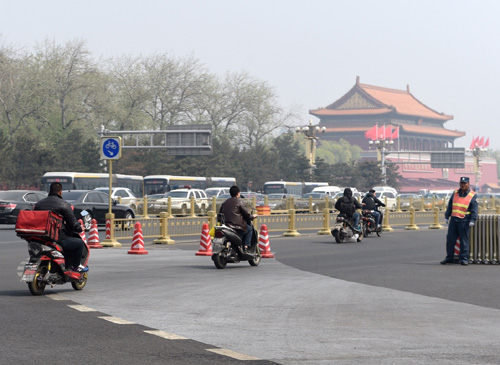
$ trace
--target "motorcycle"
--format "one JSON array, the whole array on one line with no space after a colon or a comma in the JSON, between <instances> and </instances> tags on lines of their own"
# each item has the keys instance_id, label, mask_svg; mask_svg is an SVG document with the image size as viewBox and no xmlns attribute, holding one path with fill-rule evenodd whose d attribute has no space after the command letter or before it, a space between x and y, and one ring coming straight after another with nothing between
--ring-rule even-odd
<instances>
[{"instance_id":1,"label":"motorcycle","mask_svg":"<svg viewBox=\"0 0 500 365\"><path fill-rule=\"evenodd\" d=\"M356 240L357 242L361 242L363 238L363 232L359 233L358 231L354 229L352 219L347 217L345 214L339 214L336 219L336 222L334 227L331 231L332 236L335 238L336 243L340 243L344 242L348 240ZM362 228L363 231L363 225Z\"/></svg>"},{"instance_id":2,"label":"motorcycle","mask_svg":"<svg viewBox=\"0 0 500 365\"><path fill-rule=\"evenodd\" d=\"M372 215L373 211L371 210L363 210L361 219L362 219L363 234L365 238L366 237L370 234L372 233L376 233L378 237L381 237L382 233L382 231L381 227L377 227L376 221L374 216Z\"/></svg>"},{"instance_id":3,"label":"motorcycle","mask_svg":"<svg viewBox=\"0 0 500 365\"><path fill-rule=\"evenodd\" d=\"M236 230L226 225L225 226L223 215L219 213L218 216L218 221L220 225L214 227L214 237L212 240L212 259L217 269L224 269L228 263L238 263L241 261L248 261L251 266L259 266L262 256L262 255L258 246L258 234L256 229L253 225L251 221L249 223L252 229L252 233L251 246L244 252L242 238Z\"/></svg>"},{"instance_id":4,"label":"motorcycle","mask_svg":"<svg viewBox=\"0 0 500 365\"><path fill-rule=\"evenodd\" d=\"M17 235L28 242L29 258L25 265L21 281L26 282L32 295L42 295L47 285L53 286L70 282L74 290L81 290L85 287L88 277L87 272L78 273L71 270L66 269L64 253L62 247L57 243L63 222L61 217L54 213L49 211L20 211L15 228ZM82 256L81 264L86 266L89 258L89 247L85 242Z\"/></svg>"}]
</instances>

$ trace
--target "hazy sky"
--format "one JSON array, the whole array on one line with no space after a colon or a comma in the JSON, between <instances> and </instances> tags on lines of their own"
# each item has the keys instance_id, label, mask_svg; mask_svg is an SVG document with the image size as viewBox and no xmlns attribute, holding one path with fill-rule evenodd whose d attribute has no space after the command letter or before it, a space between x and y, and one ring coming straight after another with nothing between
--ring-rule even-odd
<instances>
[{"instance_id":1,"label":"hazy sky","mask_svg":"<svg viewBox=\"0 0 500 365\"><path fill-rule=\"evenodd\" d=\"M497 89L500 84L500 1L430 0L365 0L361 1L311 0L167 0L160 1L106 0L72 1L68 0L0 0L0 40L5 44L28 50L48 38L62 44L70 40L84 40L95 58L125 55L149 55L166 52L177 57L193 55L211 71L222 74L228 71L244 71L276 88L282 107L300 105L305 125L311 117L315 123L318 119L307 114L309 110L324 107L340 98L355 84L356 75L362 83L404 90L408 84L413 95L430 108L454 116L444 127L467 132L466 137L457 140L457 146L468 147L474 135L490 137L490 148L500 149L500 97Z\"/></svg>"}]
</instances>

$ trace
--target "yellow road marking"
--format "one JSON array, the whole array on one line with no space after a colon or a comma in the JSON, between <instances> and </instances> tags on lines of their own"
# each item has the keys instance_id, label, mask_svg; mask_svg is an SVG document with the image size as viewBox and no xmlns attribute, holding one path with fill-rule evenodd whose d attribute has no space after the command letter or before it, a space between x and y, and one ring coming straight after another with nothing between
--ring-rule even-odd
<instances>
[{"instance_id":1,"label":"yellow road marking","mask_svg":"<svg viewBox=\"0 0 500 365\"><path fill-rule=\"evenodd\" d=\"M146 330L143 332L158 336L163 338L172 340L183 339L187 339L187 338L170 333L159 330Z\"/></svg>"}]
</instances>

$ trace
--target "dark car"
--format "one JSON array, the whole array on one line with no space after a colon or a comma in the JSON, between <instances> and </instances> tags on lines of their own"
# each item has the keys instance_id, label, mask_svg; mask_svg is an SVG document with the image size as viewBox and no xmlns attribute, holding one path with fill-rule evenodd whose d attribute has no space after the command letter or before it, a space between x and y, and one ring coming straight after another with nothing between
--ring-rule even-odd
<instances>
[{"instance_id":1,"label":"dark car","mask_svg":"<svg viewBox=\"0 0 500 365\"><path fill-rule=\"evenodd\" d=\"M70 191L63 191L63 199L69 202L74 208L74 212L77 219L82 219L87 230L91 228L91 223L92 219L96 219L97 223L101 225L105 224L105 216L109 211L109 195L103 192L92 190L72 190ZM130 207L121 204L117 204L116 200L113 200L112 207L112 211L116 218L120 219L124 218L129 219L135 218L135 213ZM87 215L83 216L80 214L83 210L88 211Z\"/></svg>"},{"instance_id":2,"label":"dark car","mask_svg":"<svg viewBox=\"0 0 500 365\"><path fill-rule=\"evenodd\" d=\"M34 205L40 200L47 197L48 193L44 191L20 190L8 190L4 191L0 191L0 223L12 224L16 223L19 211L24 210L33 210Z\"/></svg>"}]
</instances>

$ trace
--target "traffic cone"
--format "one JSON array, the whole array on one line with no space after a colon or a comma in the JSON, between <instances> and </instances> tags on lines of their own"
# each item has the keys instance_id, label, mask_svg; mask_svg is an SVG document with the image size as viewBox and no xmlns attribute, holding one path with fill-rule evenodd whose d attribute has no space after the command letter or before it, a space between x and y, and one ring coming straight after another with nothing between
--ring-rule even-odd
<instances>
[{"instance_id":1,"label":"traffic cone","mask_svg":"<svg viewBox=\"0 0 500 365\"><path fill-rule=\"evenodd\" d=\"M86 243L87 241L85 231L84 224L82 220L80 218L79 222L81 225L83 230L79 234L82 240Z\"/></svg>"},{"instance_id":2,"label":"traffic cone","mask_svg":"<svg viewBox=\"0 0 500 365\"><path fill-rule=\"evenodd\" d=\"M110 219L106 219L106 233L105 238L106 240L110 240L111 238L111 221Z\"/></svg>"},{"instance_id":3,"label":"traffic cone","mask_svg":"<svg viewBox=\"0 0 500 365\"><path fill-rule=\"evenodd\" d=\"M148 252L144 247L144 242L142 228L140 222L136 222L134 228L133 242L132 243L131 250L128 251L128 254L148 254Z\"/></svg>"},{"instance_id":4,"label":"traffic cone","mask_svg":"<svg viewBox=\"0 0 500 365\"><path fill-rule=\"evenodd\" d=\"M263 258L274 258L274 256L270 250L270 245L267 227L264 223L261 227L259 236L259 240L258 244Z\"/></svg>"},{"instance_id":5,"label":"traffic cone","mask_svg":"<svg viewBox=\"0 0 500 365\"><path fill-rule=\"evenodd\" d=\"M89 232L88 244L89 248L102 248L104 247L100 244L98 230L97 225L97 221L93 218L91 222L92 226Z\"/></svg>"},{"instance_id":6,"label":"traffic cone","mask_svg":"<svg viewBox=\"0 0 500 365\"><path fill-rule=\"evenodd\" d=\"M458 237L455 244L454 248L454 252L455 256L459 256L460 250L460 237Z\"/></svg>"},{"instance_id":7,"label":"traffic cone","mask_svg":"<svg viewBox=\"0 0 500 365\"><path fill-rule=\"evenodd\" d=\"M202 256L211 256L212 254L212 246L211 237L209 231L209 226L207 222L203 223L200 241L200 247L199 251L195 253L195 255Z\"/></svg>"}]
</instances>

